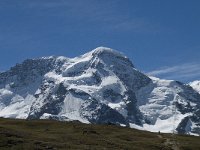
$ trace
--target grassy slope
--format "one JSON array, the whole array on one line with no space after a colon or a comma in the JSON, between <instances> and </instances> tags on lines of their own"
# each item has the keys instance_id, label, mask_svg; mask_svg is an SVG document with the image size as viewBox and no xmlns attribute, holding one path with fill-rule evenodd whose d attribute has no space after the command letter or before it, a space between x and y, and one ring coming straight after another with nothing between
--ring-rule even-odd
<instances>
[{"instance_id":1,"label":"grassy slope","mask_svg":"<svg viewBox=\"0 0 200 150\"><path fill-rule=\"evenodd\" d=\"M116 149L123 149L130 150L128 149L141 150L168 150L172 149L189 150L200 150L200 137L188 136L176 136L176 142L173 141L170 134L160 134L154 133L127 128L120 127L109 125L91 125L83 124L76 122L60 122L47 120L31 121L22 120L4 119L0 119L0 149L17 149L21 150L44 149L90 149L94 150L97 149Z\"/></svg>"}]
</instances>

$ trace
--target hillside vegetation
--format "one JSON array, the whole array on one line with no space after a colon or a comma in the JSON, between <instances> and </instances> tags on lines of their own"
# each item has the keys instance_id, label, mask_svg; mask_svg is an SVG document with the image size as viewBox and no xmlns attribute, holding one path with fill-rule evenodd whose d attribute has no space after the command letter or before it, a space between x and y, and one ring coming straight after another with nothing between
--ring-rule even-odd
<instances>
[{"instance_id":1,"label":"hillside vegetation","mask_svg":"<svg viewBox=\"0 0 200 150\"><path fill-rule=\"evenodd\" d=\"M45 149L52 150L79 149L91 149L93 150L98 149L102 150L103 149L107 150L111 149L120 150L181 150L200 150L200 137L189 136L185 135L179 135L173 136L170 134L165 134L153 133L145 131L141 131L133 129L111 125L102 125L84 124L77 122L62 122L47 120L22 120L6 119L0 118L0 149L3 150L41 150Z\"/></svg>"}]
</instances>

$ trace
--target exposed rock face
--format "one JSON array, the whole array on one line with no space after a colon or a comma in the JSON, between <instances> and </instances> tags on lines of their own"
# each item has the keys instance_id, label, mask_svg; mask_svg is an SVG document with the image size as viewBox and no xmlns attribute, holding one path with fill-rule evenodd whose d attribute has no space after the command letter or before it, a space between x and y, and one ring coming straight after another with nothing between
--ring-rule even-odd
<instances>
[{"instance_id":1,"label":"exposed rock face","mask_svg":"<svg viewBox=\"0 0 200 150\"><path fill-rule=\"evenodd\" d=\"M109 123L134 127L152 131L171 132L174 127L181 133L199 134L200 126L200 94L188 85L175 81L163 80L155 78L149 77L137 70L129 59L120 53L109 48L100 47L79 57L74 58L58 57L44 57L39 59L27 60L22 63L17 65L6 72L0 73L0 117L31 119L46 119L69 120L78 120L87 123Z\"/></svg>"}]
</instances>

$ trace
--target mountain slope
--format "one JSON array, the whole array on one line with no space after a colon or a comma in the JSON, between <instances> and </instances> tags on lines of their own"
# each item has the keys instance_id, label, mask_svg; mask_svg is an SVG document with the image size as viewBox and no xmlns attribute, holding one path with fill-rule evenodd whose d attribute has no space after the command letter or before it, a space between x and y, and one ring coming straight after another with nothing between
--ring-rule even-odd
<instances>
[{"instance_id":1,"label":"mountain slope","mask_svg":"<svg viewBox=\"0 0 200 150\"><path fill-rule=\"evenodd\" d=\"M172 130L176 128L178 132L182 133L199 134L200 112L200 94L187 85L174 81L162 80L149 77L137 70L132 63L127 57L116 51L109 48L100 47L79 57L74 58L58 57L45 57L31 60L27 60L22 63L17 65L6 72L0 74L0 116L9 118L36 119L76 120L86 123L110 123L139 128L152 131L172 132Z\"/></svg>"},{"instance_id":2,"label":"mountain slope","mask_svg":"<svg viewBox=\"0 0 200 150\"><path fill-rule=\"evenodd\" d=\"M184 84L177 81L169 80L163 80L155 78L152 78L152 83L145 87L140 89L137 95L138 103L141 112L142 112L146 122L143 126L144 130L157 131L168 132L176 129L179 133L185 133L190 134L195 133L199 133L199 119L200 115L199 113L200 99L200 95L196 92L189 86Z\"/></svg>"}]
</instances>

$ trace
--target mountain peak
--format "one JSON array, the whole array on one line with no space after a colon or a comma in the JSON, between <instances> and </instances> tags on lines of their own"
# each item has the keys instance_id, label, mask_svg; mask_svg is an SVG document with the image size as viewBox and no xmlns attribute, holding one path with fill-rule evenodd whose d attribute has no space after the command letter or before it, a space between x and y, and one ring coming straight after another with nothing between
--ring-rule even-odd
<instances>
[{"instance_id":1,"label":"mountain peak","mask_svg":"<svg viewBox=\"0 0 200 150\"><path fill-rule=\"evenodd\" d=\"M110 48L101 46L102 47L98 47L93 50L90 52L88 52L94 56L99 56L103 54L107 54L116 56L128 58L125 56L120 52Z\"/></svg>"}]
</instances>

